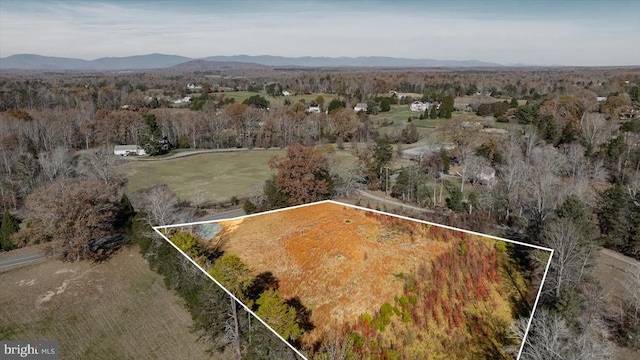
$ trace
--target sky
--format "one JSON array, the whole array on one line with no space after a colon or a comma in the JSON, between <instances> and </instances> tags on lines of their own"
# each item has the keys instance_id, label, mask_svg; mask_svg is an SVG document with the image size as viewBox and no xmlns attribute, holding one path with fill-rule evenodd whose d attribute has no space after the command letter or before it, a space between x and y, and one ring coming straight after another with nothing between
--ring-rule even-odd
<instances>
[{"instance_id":1,"label":"sky","mask_svg":"<svg viewBox=\"0 0 640 360\"><path fill-rule=\"evenodd\" d=\"M328 0L278 0L272 1L238 0L142 1L138 0L66 1L0 0L0 57L26 53L39 55L90 59L160 53L199 58L218 55L328 56L334 57L381 56L445 60L478 60L503 64L598 66L640 65L640 0L451 0L447 1L373 0L348 1Z\"/></svg>"}]
</instances>

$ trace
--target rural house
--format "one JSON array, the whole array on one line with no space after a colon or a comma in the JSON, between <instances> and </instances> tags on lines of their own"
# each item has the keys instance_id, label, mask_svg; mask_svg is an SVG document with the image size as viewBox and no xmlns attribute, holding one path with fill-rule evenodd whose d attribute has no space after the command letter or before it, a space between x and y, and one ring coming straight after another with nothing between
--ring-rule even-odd
<instances>
[{"instance_id":1,"label":"rural house","mask_svg":"<svg viewBox=\"0 0 640 360\"><path fill-rule=\"evenodd\" d=\"M146 155L146 152L140 146L134 145L116 145L114 148L114 154L117 155L123 156L136 155Z\"/></svg>"},{"instance_id":2,"label":"rural house","mask_svg":"<svg viewBox=\"0 0 640 360\"><path fill-rule=\"evenodd\" d=\"M355 107L354 106L354 110L357 114L357 112L364 111L366 112L368 108L367 103L357 103Z\"/></svg>"},{"instance_id":3,"label":"rural house","mask_svg":"<svg viewBox=\"0 0 640 360\"><path fill-rule=\"evenodd\" d=\"M307 113L320 113L321 111L320 105L313 103L309 105L306 110Z\"/></svg>"},{"instance_id":4,"label":"rural house","mask_svg":"<svg viewBox=\"0 0 640 360\"><path fill-rule=\"evenodd\" d=\"M429 109L429 105L431 104L419 101L414 101L410 106L410 110L416 112L423 112L428 109Z\"/></svg>"}]
</instances>

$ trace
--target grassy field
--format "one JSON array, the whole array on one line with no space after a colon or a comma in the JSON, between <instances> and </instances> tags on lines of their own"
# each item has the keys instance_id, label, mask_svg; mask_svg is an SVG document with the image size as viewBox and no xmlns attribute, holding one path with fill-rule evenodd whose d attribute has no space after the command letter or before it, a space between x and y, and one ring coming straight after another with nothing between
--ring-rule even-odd
<instances>
[{"instance_id":1,"label":"grassy field","mask_svg":"<svg viewBox=\"0 0 640 360\"><path fill-rule=\"evenodd\" d=\"M149 269L135 247L123 249L108 262L99 264L86 262L64 263L51 259L27 266L0 273L0 340L57 340L60 344L60 359L200 359L205 358L220 359L206 353L207 348L205 344L197 342L197 335L190 332L191 318L178 296L166 289L160 276Z\"/></svg>"},{"instance_id":2,"label":"grassy field","mask_svg":"<svg viewBox=\"0 0 640 360\"><path fill-rule=\"evenodd\" d=\"M491 264L497 273L500 269L497 262L488 255L494 252L495 241L439 229L435 230L410 221L378 216L334 203L325 203L252 217L219 222L223 229L217 236L225 239L222 249L225 253L237 255L255 274L268 272L278 279L278 290L284 298L297 297L310 312L310 320L316 326L299 340L304 344L314 344L323 337L344 330L364 313L374 314L386 302L393 304L406 288L404 276L415 279L415 285L435 283L434 288L441 289L441 293L432 292L444 303L453 304L468 311L478 311L486 306L502 325L513 320L509 300L517 291L524 291L526 286L515 273L516 285L509 280L502 281L497 275L492 281L486 274L478 276L474 281L493 287L495 296L463 301L461 296L453 296L455 288L438 285L438 279L429 275L420 275L415 271L422 265L461 277L456 284L469 284L472 267L462 267L454 260L455 266L441 266L439 258L459 253L463 237L470 250L464 263ZM448 352L438 347L442 338L460 344L461 337L449 337L452 332L445 332L445 323L438 324L430 319L421 323L407 312L402 321L398 320L386 334L388 338L398 339L400 334L420 341L424 348L434 344L433 351ZM424 293L416 292L414 305L420 309L429 301ZM389 342L381 341L381 348L390 347ZM466 291L474 295L474 287L468 286ZM261 241L255 242L258 233ZM463 325L461 333L467 331Z\"/></svg>"},{"instance_id":3,"label":"grassy field","mask_svg":"<svg viewBox=\"0 0 640 360\"><path fill-rule=\"evenodd\" d=\"M293 103L303 100L307 103L314 101L318 96L322 96L324 99L324 104L326 108L333 98L338 98L338 95L334 94L319 93L311 94L294 95L286 97L282 96L274 97L267 95L266 91L255 92L247 91L225 91L212 94L218 96L224 93L227 98L235 98L236 103L240 103L252 96L257 95L263 96L266 99L272 104L277 103L284 103L285 98L289 100ZM201 94L192 94L195 96L199 96Z\"/></svg>"},{"instance_id":4,"label":"grassy field","mask_svg":"<svg viewBox=\"0 0 640 360\"><path fill-rule=\"evenodd\" d=\"M285 150L255 150L253 151L244 151L202 154L180 158L152 161L132 161L125 164L120 167L128 180L126 191L133 192L157 184L167 184L178 196L182 200L192 201L198 197L204 201L228 201L232 196L241 197L247 196L254 187L261 190L264 183L274 172L268 166L269 159L275 155L283 155ZM336 157L343 165L354 161L353 156L345 151L336 153Z\"/></svg>"},{"instance_id":5,"label":"grassy field","mask_svg":"<svg viewBox=\"0 0 640 360\"><path fill-rule=\"evenodd\" d=\"M624 280L627 276L626 272L632 271L633 266L640 266L639 262L611 251L603 249L598 254L591 274L597 279L602 287L602 294L605 306L615 309L620 303L628 300L631 296L630 289L624 285ZM612 344L613 358L617 360L629 360L638 359L640 352L625 348Z\"/></svg>"}]
</instances>

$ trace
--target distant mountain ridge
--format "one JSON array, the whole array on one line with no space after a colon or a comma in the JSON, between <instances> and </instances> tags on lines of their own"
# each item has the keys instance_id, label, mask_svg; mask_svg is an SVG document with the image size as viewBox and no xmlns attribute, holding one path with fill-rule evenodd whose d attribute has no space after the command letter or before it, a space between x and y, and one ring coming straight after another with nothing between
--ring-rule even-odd
<instances>
[{"instance_id":1,"label":"distant mountain ridge","mask_svg":"<svg viewBox=\"0 0 640 360\"><path fill-rule=\"evenodd\" d=\"M122 57L106 57L93 60L87 60L71 58L57 57L51 57L32 54L17 54L0 59L0 69L39 70L143 70L165 68L192 60L191 58L181 56L160 54L153 54Z\"/></svg>"},{"instance_id":2,"label":"distant mountain ridge","mask_svg":"<svg viewBox=\"0 0 640 360\"><path fill-rule=\"evenodd\" d=\"M184 69L193 67L202 68L217 67L217 65L204 63L203 61L209 62L222 63L227 67L233 67L239 63L251 65L247 67L282 66L309 67L490 67L501 66L501 64L472 60L448 60L416 59L372 56L368 57L288 57L264 55L256 56L245 55L223 56L213 56L197 59L182 56L161 54L154 54L121 57L106 57L93 60L87 60L72 58L41 56L34 54L21 54L13 55L0 59L0 69L35 70L48 70L52 71L61 70L91 71L106 70L148 70L175 67L188 62L192 63Z\"/></svg>"},{"instance_id":3,"label":"distant mountain ridge","mask_svg":"<svg viewBox=\"0 0 640 360\"><path fill-rule=\"evenodd\" d=\"M311 57L307 56L303 57L287 57L264 55L257 56L241 55L233 56L214 56L203 58L203 60L214 61L222 61L251 62L265 65L276 66L326 67L465 67L488 66L502 66L496 63L484 62L477 60L449 60L417 59L386 57L373 56L365 57Z\"/></svg>"}]
</instances>

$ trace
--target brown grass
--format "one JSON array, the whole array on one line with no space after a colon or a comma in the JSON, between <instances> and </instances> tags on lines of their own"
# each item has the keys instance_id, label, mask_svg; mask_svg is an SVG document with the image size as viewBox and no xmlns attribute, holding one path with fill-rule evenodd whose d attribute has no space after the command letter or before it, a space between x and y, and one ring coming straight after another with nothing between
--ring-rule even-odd
<instances>
[{"instance_id":1,"label":"brown grass","mask_svg":"<svg viewBox=\"0 0 640 360\"><path fill-rule=\"evenodd\" d=\"M159 275L150 270L135 248L126 248L118 253L109 262L98 264L83 262L70 264L48 259L36 264L0 273L1 289L0 300L0 339L14 339L59 340L61 359L150 359L209 358L205 344L196 342L197 336L188 330L192 322L189 314L181 304L180 298L165 288Z\"/></svg>"},{"instance_id":2,"label":"brown grass","mask_svg":"<svg viewBox=\"0 0 640 360\"><path fill-rule=\"evenodd\" d=\"M327 332L337 331L347 322L355 322L363 312L374 313L385 302L394 302L394 296L402 294L404 281L396 275L414 272L419 263L427 263L450 247L446 242L423 240L412 241L409 235L382 224L376 219L366 216L366 212L337 204L326 203L317 205L245 218L240 226L226 233L228 239L222 247L225 252L236 254L257 273L271 271L280 282L280 293L286 298L298 296L306 307L312 310L312 321L316 327L304 340L311 343ZM225 222L220 222L223 227L230 226Z\"/></svg>"},{"instance_id":3,"label":"brown grass","mask_svg":"<svg viewBox=\"0 0 640 360\"><path fill-rule=\"evenodd\" d=\"M601 251L597 256L592 275L594 276L602 287L602 294L606 306L612 309L616 309L622 301L630 296L628 291L632 290L624 286L623 279L627 276L625 272L630 270L632 267L630 264L615 257L610 256ZM611 343L613 355L615 360L631 360L638 359L639 352ZM629 257L628 260L634 262Z\"/></svg>"}]
</instances>

